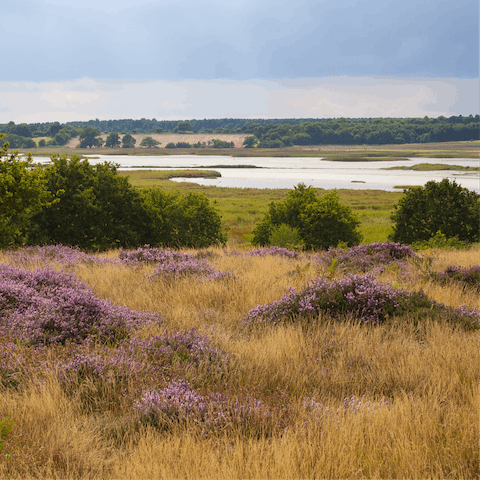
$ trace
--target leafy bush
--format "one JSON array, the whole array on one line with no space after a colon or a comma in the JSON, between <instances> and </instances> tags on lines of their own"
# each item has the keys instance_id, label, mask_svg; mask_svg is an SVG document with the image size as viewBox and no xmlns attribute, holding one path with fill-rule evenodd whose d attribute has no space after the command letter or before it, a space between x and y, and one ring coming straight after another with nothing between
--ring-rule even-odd
<instances>
[{"instance_id":1,"label":"leafy bush","mask_svg":"<svg viewBox=\"0 0 480 480\"><path fill-rule=\"evenodd\" d=\"M51 243L69 245L77 245L81 248L101 250L123 246L134 246L147 243L146 233L150 222L149 214L143 203L140 193L132 187L127 178L118 175L116 166L108 162L91 166L87 160L82 160L75 156L71 158L54 156L51 164L45 170L47 189L54 193L55 203L45 207L33 216L27 231L28 243L34 245Z\"/></svg>"},{"instance_id":2,"label":"leafy bush","mask_svg":"<svg viewBox=\"0 0 480 480\"><path fill-rule=\"evenodd\" d=\"M340 203L336 191L328 193L322 197L317 197L314 188L300 184L287 193L287 198L282 202L272 202L267 213L262 221L256 225L253 231L253 243L265 246L269 244L270 237L276 228L283 224L298 230L299 234L307 249L318 248L326 248L330 246L337 246L339 242L345 242L349 246L361 242L361 236L357 228L360 223L350 208Z\"/></svg>"},{"instance_id":3,"label":"leafy bush","mask_svg":"<svg viewBox=\"0 0 480 480\"><path fill-rule=\"evenodd\" d=\"M426 183L424 187L414 187L404 190L405 194L395 207L395 211L391 218L394 222L394 231L391 236L391 240L408 244L416 242L429 241L437 232L441 232L447 239L456 237L461 241L475 242L480 240L480 195L460 186L454 181L445 179L440 182L430 181Z\"/></svg>"},{"instance_id":4,"label":"leafy bush","mask_svg":"<svg viewBox=\"0 0 480 480\"><path fill-rule=\"evenodd\" d=\"M277 246L287 248L292 248L296 249L301 250L303 246L303 241L298 229L289 226L285 224L280 224L279 226L275 227L270 235L269 240L269 244L273 246Z\"/></svg>"}]
</instances>

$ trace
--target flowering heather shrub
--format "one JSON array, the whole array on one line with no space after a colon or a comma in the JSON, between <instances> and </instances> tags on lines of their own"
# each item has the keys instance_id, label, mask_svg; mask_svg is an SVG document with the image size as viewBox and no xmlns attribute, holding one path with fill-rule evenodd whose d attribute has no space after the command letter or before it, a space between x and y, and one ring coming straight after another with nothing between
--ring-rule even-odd
<instances>
[{"instance_id":1,"label":"flowering heather shrub","mask_svg":"<svg viewBox=\"0 0 480 480\"><path fill-rule=\"evenodd\" d=\"M468 267L448 266L444 272L430 272L428 276L433 281L443 284L447 284L451 282L457 282L462 285L473 287L480 291L480 265Z\"/></svg>"},{"instance_id":2,"label":"flowering heather shrub","mask_svg":"<svg viewBox=\"0 0 480 480\"><path fill-rule=\"evenodd\" d=\"M410 257L416 257L415 253L409 246L398 243L390 242L377 242L369 244L364 244L352 247L347 250L336 248L330 248L325 252L319 255L315 260L324 267L331 265L333 260L336 259L336 266L351 269L357 272L365 272L375 267L382 267L396 263L400 268L406 269L405 265L398 261Z\"/></svg>"},{"instance_id":3,"label":"flowering heather shrub","mask_svg":"<svg viewBox=\"0 0 480 480\"><path fill-rule=\"evenodd\" d=\"M298 251L290 250L286 248L277 246L272 246L270 247L265 247L248 252L244 254L245 257L262 256L270 255L281 256L289 258L296 258L300 255Z\"/></svg>"},{"instance_id":4,"label":"flowering heather shrub","mask_svg":"<svg viewBox=\"0 0 480 480\"><path fill-rule=\"evenodd\" d=\"M25 266L33 262L46 263L51 261L63 266L73 266L82 263L108 264L117 262L116 259L103 258L96 255L91 255L81 251L78 247L70 247L59 244L57 245L49 245L25 247L21 249L4 252L6 256L11 258L11 263L17 266Z\"/></svg>"},{"instance_id":5,"label":"flowering heather shrub","mask_svg":"<svg viewBox=\"0 0 480 480\"><path fill-rule=\"evenodd\" d=\"M254 400L242 405L238 400L231 400L226 396L219 393L214 393L204 396L197 393L187 381L177 380L162 390L154 390L146 391L142 394L141 399L135 402L134 407L136 418L141 421L150 423L162 429L168 429L176 425L186 426L190 429L198 427L203 435L207 436L211 433L236 427L250 432L253 427L262 427L262 422L269 417L268 412L262 405L262 401Z\"/></svg>"},{"instance_id":6,"label":"flowering heather shrub","mask_svg":"<svg viewBox=\"0 0 480 480\"><path fill-rule=\"evenodd\" d=\"M143 247L140 247L134 250L123 251L119 253L119 259L127 265L132 266L145 263L164 263L175 262L181 260L195 259L195 256L190 254L180 252L169 249L150 247L148 244Z\"/></svg>"},{"instance_id":7,"label":"flowering heather shrub","mask_svg":"<svg viewBox=\"0 0 480 480\"><path fill-rule=\"evenodd\" d=\"M156 314L137 312L96 297L91 288L84 283L77 280L73 274L56 271L47 267L31 271L3 264L0 268L0 333L14 336L27 343L34 344L64 343L68 339L78 342L88 337L93 336L104 341L114 341L124 338L135 329L146 322L150 322L156 320Z\"/></svg>"},{"instance_id":8,"label":"flowering heather shrub","mask_svg":"<svg viewBox=\"0 0 480 480\"><path fill-rule=\"evenodd\" d=\"M456 323L462 323L471 328L478 328L480 324L480 314L475 310L464 307L457 309L446 307L431 300L422 292L413 293L395 288L388 283L382 283L376 280L371 274L357 275L350 274L341 280L337 279L330 282L325 278L319 277L310 281L309 285L299 293L292 287L280 300L264 305L258 305L249 312L243 320L246 325L265 322L276 324L293 317L308 318L319 314L323 312L333 317L338 317L345 314L351 315L359 321L369 324L377 324L392 316L400 316L410 312L435 318L441 317Z\"/></svg>"},{"instance_id":9,"label":"flowering heather shrub","mask_svg":"<svg viewBox=\"0 0 480 480\"><path fill-rule=\"evenodd\" d=\"M207 370L221 372L227 368L229 359L229 355L220 349L211 342L208 337L197 334L193 327L191 330L176 332L165 330L164 335L158 335L143 341L132 339L129 346L129 351L135 355L141 355L149 360L149 362L159 365L165 365L184 364L188 366L203 367Z\"/></svg>"},{"instance_id":10,"label":"flowering heather shrub","mask_svg":"<svg viewBox=\"0 0 480 480\"><path fill-rule=\"evenodd\" d=\"M215 280L232 277L234 275L227 272L214 270L209 264L207 260L203 259L188 258L174 261L167 261L163 263L159 263L150 278L154 279L157 277L168 279L175 279L183 277L191 276L199 278L204 278L210 280Z\"/></svg>"}]
</instances>

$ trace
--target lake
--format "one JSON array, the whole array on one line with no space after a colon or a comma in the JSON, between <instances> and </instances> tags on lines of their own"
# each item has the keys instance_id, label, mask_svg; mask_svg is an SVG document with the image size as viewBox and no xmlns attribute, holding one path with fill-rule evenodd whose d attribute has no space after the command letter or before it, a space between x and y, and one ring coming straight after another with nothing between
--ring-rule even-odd
<instances>
[{"instance_id":1,"label":"lake","mask_svg":"<svg viewBox=\"0 0 480 480\"><path fill-rule=\"evenodd\" d=\"M118 164L120 170L139 169L149 169L154 170L203 168L216 170L221 174L221 178L211 179L193 178L186 179L182 178L172 179L178 182L187 181L209 186L248 188L292 188L300 182L317 188L332 189L370 189L390 191L400 191L394 186L413 186L422 185L431 180L439 181L448 178L469 189L480 193L480 179L479 172L459 172L444 170L423 172L403 170L382 170L383 168L414 165L420 163L453 165L479 167L480 161L475 159L412 158L405 160L362 162L335 162L319 158L293 157L247 157L184 155L161 156L95 155L88 160L93 164L109 161ZM45 163L47 159L40 157L34 157L35 161Z\"/></svg>"}]
</instances>

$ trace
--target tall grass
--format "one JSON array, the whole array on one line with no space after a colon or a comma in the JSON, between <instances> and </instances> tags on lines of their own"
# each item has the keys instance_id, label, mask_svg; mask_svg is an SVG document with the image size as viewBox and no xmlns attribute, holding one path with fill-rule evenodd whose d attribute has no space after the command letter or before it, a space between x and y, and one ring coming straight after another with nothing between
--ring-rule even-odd
<instances>
[{"instance_id":1,"label":"tall grass","mask_svg":"<svg viewBox=\"0 0 480 480\"><path fill-rule=\"evenodd\" d=\"M184 251L194 257L207 258L211 267L235 275L214 280L190 276L163 278L152 276L157 264L119 262L116 250L103 255L112 262L84 258L76 262L32 254L1 254L0 261L28 269L45 265L74 272L78 279L90 286L98 297L138 311L158 312L161 321L132 332L130 338L119 344L117 340L35 347L5 336L0 339L0 418L14 422L0 451L0 478L479 478L479 364L478 331L444 320L419 317L413 312L378 325L363 324L347 314L334 319L325 312L310 318L297 317L279 324L246 325L242 320L252 308L278 300L294 286L300 292L313 277L324 276L333 280L353 272L351 267L324 265L317 255L301 254L292 258L275 254L247 256L240 252L213 249L208 252ZM411 292L424 291L430 298L453 307L479 307L478 292L464 286L435 283L427 271L443 271L448 265L469 266L478 264L479 250L422 252L425 261L409 259L375 267L369 272L379 280ZM179 379L188 383L195 394L188 419L181 408L173 419L162 414L150 420L136 415L134 406L144 391L160 391ZM88 358L104 362L101 374L85 366L76 371L71 359ZM209 429L196 399L206 402L208 415L217 414L217 428Z\"/></svg>"}]
</instances>

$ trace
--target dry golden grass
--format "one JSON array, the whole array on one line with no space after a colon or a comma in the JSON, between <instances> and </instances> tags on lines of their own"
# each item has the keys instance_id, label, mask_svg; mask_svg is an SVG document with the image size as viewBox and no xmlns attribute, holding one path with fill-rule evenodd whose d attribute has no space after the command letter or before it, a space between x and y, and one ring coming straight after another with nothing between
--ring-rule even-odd
<instances>
[{"instance_id":1,"label":"dry golden grass","mask_svg":"<svg viewBox=\"0 0 480 480\"><path fill-rule=\"evenodd\" d=\"M15 423L0 456L0 478L394 478L479 478L479 349L477 332L469 332L445 323L417 322L412 318L374 327L325 318L307 324L298 322L275 327L243 328L240 319L255 305L276 300L292 286L302 288L310 278L326 272L312 264L306 271L307 257L291 260L271 256L248 258L224 254L222 250L213 251L218 255L209 261L221 270L234 271L237 279L211 283L188 279L165 281L147 279L154 266L125 267L118 265L77 265L72 269L102 297L137 310L157 311L163 319L162 328L177 330L195 328L231 355L231 369L221 381L230 392L240 392L247 387L259 397L279 407L279 416L288 415L291 420L287 429L268 436L246 435L240 431L206 438L183 428L169 433L137 425L131 420L122 419L112 410L86 411L80 392L66 394L53 379L41 383L33 381L21 390L0 390L0 419L8 417ZM422 288L429 296L448 305L479 307L478 293L451 285L442 287L427 281L412 261L409 280L392 270L381 277L412 291ZM341 411L336 417L312 419L301 407L306 398L313 398L335 411L347 397L364 395L368 402L379 402L385 396L391 404L352 414ZM442 270L448 265L479 265L479 251L432 251L432 270ZM198 372L186 374L206 391L222 387L214 377L193 378Z\"/></svg>"}]
</instances>

